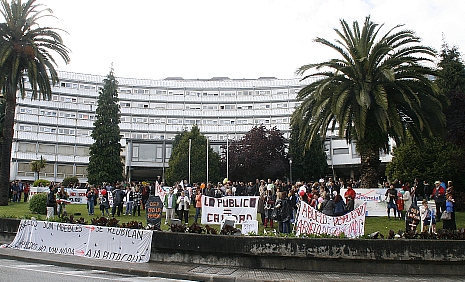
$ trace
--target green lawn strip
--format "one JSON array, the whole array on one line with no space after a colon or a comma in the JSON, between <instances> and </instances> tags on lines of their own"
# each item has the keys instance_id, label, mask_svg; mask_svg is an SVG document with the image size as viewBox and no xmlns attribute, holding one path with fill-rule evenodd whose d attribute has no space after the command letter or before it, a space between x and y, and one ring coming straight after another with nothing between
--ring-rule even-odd
<instances>
[{"instance_id":1,"label":"green lawn strip","mask_svg":"<svg viewBox=\"0 0 465 282\"><path fill-rule=\"evenodd\" d=\"M396 232L400 230L405 230L405 221L391 218L391 220L386 217L366 217L365 228L365 235L378 231L379 231L386 236L390 229ZM21 219L34 217L39 220L45 220L45 215L32 214L29 210L29 204L24 202L16 203L10 202L8 206L0 206L0 217L16 218ZM98 205L95 208L94 216L88 215L86 205L78 204L71 204L66 206L66 208L68 215L74 214L75 219L82 217L90 224L92 218L98 218L102 215ZM131 221L140 221L145 226L147 224L145 211L141 210L141 216L133 215L122 215L115 217L122 223L127 223ZM465 212L456 212L456 218L457 228L465 228ZM194 223L195 208L191 207L189 215L189 226ZM169 226L164 224L165 222L165 214L163 214L161 226L162 230L170 230ZM278 225L276 221L274 224L274 228L266 228L267 231L278 229ZM259 234L263 233L264 227L259 223ZM437 229L442 229L442 222L437 223ZM212 225L213 228L219 229L219 225ZM258 215L257 219L260 223L260 215ZM200 223L200 217L198 221ZM419 231L419 226L417 230Z\"/></svg>"}]
</instances>

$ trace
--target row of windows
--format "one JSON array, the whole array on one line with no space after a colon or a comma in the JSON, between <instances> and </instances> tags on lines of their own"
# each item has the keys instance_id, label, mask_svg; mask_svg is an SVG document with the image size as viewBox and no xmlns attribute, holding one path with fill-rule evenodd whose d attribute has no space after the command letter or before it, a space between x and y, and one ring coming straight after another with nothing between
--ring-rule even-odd
<instances>
[{"instance_id":1,"label":"row of windows","mask_svg":"<svg viewBox=\"0 0 465 282\"><path fill-rule=\"evenodd\" d=\"M87 166L81 166L77 165L73 168L73 165L64 165L58 164L57 167L57 172L56 170L57 175L63 177L76 175L81 177L87 175ZM41 177L43 173L44 175L49 177L55 173L54 168L54 164L47 163L45 166L41 171ZM20 163L22 162L18 163L18 172L27 172L27 173L31 172L30 165L29 163ZM74 169L75 169L76 173L74 173Z\"/></svg>"},{"instance_id":2,"label":"row of windows","mask_svg":"<svg viewBox=\"0 0 465 282\"><path fill-rule=\"evenodd\" d=\"M271 108L286 109L289 107L289 103L278 103L272 104L268 103L242 104L204 104L190 104L182 105L184 104L166 103L156 103L124 102L120 102L120 106L123 108L131 108L131 104L135 108L141 108L164 109L171 109L202 110L232 110L239 109L237 110L245 109L243 110L258 109L271 109ZM295 108L299 103L293 103Z\"/></svg>"},{"instance_id":3,"label":"row of windows","mask_svg":"<svg viewBox=\"0 0 465 282\"><path fill-rule=\"evenodd\" d=\"M149 89L131 88L123 87L119 87L118 90L119 93L130 94L151 94L151 92L155 94L164 95L171 95L202 96L240 96L263 95L267 95L276 94L281 95L291 93L289 94L293 94L299 91L299 88L283 89L263 90L259 89L255 90L244 90L216 91L192 90L185 90L181 89L177 90L167 90L155 89L152 91ZM60 86L64 88L97 91L100 86L79 83L65 82L61 82Z\"/></svg>"},{"instance_id":4,"label":"row of windows","mask_svg":"<svg viewBox=\"0 0 465 282\"><path fill-rule=\"evenodd\" d=\"M74 156L80 156L85 157L89 156L89 149L88 147L68 145L42 144L31 143L27 143L19 142L18 145L18 152L29 153L33 153L51 155L57 154L61 155Z\"/></svg>"},{"instance_id":5,"label":"row of windows","mask_svg":"<svg viewBox=\"0 0 465 282\"><path fill-rule=\"evenodd\" d=\"M43 110L39 110L31 108L25 108L23 107L19 109L20 113L29 114L37 114L37 112L42 116L55 117L60 116L58 117L65 118L70 118L75 119L76 117L79 119L89 120L93 120L95 119L95 115L84 113L67 112L63 111Z\"/></svg>"},{"instance_id":6,"label":"row of windows","mask_svg":"<svg viewBox=\"0 0 465 282\"><path fill-rule=\"evenodd\" d=\"M31 132L37 132L37 128L39 133L46 133L55 134L57 133L62 135L81 136L91 136L92 130L79 129L61 128L42 126L36 127L38 126L32 125L19 125L18 127L18 131Z\"/></svg>"},{"instance_id":7,"label":"row of windows","mask_svg":"<svg viewBox=\"0 0 465 282\"><path fill-rule=\"evenodd\" d=\"M122 116L120 121L123 123L128 123L132 121L132 123L143 123L145 124L149 122L152 124L189 124L193 125L194 124L216 125L218 124L222 125L245 124L278 124L289 123L289 117L269 118L264 118L246 119L242 118L232 119L186 119L164 118L156 118L138 117L134 117Z\"/></svg>"}]
</instances>

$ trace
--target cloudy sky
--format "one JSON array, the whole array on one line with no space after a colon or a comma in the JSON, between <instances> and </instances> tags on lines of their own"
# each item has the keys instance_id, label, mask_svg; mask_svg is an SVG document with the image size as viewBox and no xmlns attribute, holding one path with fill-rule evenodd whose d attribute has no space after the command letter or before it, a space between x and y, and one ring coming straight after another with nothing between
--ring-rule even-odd
<instances>
[{"instance_id":1,"label":"cloudy sky","mask_svg":"<svg viewBox=\"0 0 465 282\"><path fill-rule=\"evenodd\" d=\"M423 40L423 44L440 49L443 36L449 45L456 45L463 54L465 49L465 27L463 19L465 12L465 1L457 0L280 0L119 0L36 0L53 10L54 17L41 21L42 25L60 28L68 32L63 34L65 43L71 50L71 62L67 66L60 60L58 70L99 75L107 75L112 63L118 77L160 79L168 77L205 78L224 76L232 78L255 78L269 76L280 78L293 78L295 70L303 64L314 63L336 56L334 52L312 41L317 36L333 41L337 37L332 28L340 28L339 18L351 22L357 19L362 24L366 15L370 15L373 21L384 24L384 32L398 24L405 24L405 28L415 31Z\"/></svg>"}]
</instances>

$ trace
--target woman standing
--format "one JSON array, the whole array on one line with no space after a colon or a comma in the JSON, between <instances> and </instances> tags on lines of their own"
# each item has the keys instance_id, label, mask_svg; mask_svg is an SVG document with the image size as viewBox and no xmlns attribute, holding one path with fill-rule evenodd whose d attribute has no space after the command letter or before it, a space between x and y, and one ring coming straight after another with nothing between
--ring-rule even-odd
<instances>
[{"instance_id":1,"label":"woman standing","mask_svg":"<svg viewBox=\"0 0 465 282\"><path fill-rule=\"evenodd\" d=\"M448 220L443 219L443 229L454 230L458 229L456 227L455 217L454 206L455 201L453 198L452 194L447 194L446 197L446 207L445 211L449 213L451 213L451 218Z\"/></svg>"},{"instance_id":2,"label":"woman standing","mask_svg":"<svg viewBox=\"0 0 465 282\"><path fill-rule=\"evenodd\" d=\"M268 226L268 222L270 223L270 227L273 228L273 222L272 215L274 208L276 198L275 195L273 195L271 190L267 190L267 195L265 199L265 208L264 206L265 212L265 220L264 225L266 229Z\"/></svg>"},{"instance_id":3,"label":"woman standing","mask_svg":"<svg viewBox=\"0 0 465 282\"><path fill-rule=\"evenodd\" d=\"M180 195L177 200L177 206L179 217L182 223L184 217L184 220L185 224L188 224L188 218L189 214L190 202L189 197L185 195L185 191L182 191Z\"/></svg>"},{"instance_id":4,"label":"woman standing","mask_svg":"<svg viewBox=\"0 0 465 282\"><path fill-rule=\"evenodd\" d=\"M200 215L202 204L201 200L202 198L201 188L197 188L196 191L195 199L195 203L196 213L194 218L194 222L197 223L198 219L198 218Z\"/></svg>"}]
</instances>

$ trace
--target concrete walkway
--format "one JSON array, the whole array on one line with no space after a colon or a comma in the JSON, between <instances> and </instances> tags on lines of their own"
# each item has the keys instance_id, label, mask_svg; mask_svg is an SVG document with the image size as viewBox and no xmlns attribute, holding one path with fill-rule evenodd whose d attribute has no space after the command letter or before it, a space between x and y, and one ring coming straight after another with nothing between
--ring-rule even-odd
<instances>
[{"instance_id":1,"label":"concrete walkway","mask_svg":"<svg viewBox=\"0 0 465 282\"><path fill-rule=\"evenodd\" d=\"M398 273L391 275L371 275L367 274L327 273L295 271L250 269L243 268L201 265L171 263L165 262L133 263L115 262L106 260L92 259L74 256L60 255L4 248L0 248L0 258L45 264L57 265L79 269L89 269L106 271L116 273L129 274L144 277L162 277L176 279L184 279L198 281L283 281L359 281L374 281L380 282L389 281L405 281L409 282L430 281L463 281L463 277L429 277L415 276L405 277ZM337 262L335 262L335 268L337 268Z\"/></svg>"}]
</instances>

